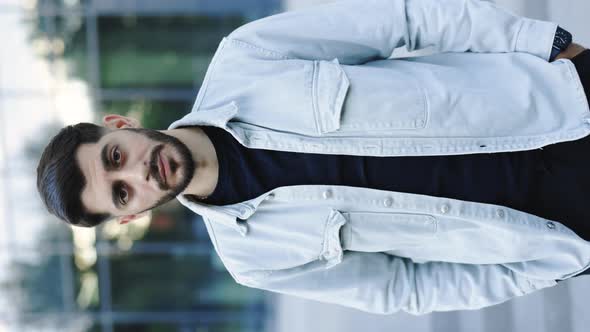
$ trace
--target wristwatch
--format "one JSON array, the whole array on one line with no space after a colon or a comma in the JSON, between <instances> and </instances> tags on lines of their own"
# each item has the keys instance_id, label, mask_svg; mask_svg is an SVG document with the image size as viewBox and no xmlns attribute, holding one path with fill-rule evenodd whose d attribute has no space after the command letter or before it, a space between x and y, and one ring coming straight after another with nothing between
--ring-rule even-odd
<instances>
[{"instance_id":1,"label":"wristwatch","mask_svg":"<svg viewBox=\"0 0 590 332\"><path fill-rule=\"evenodd\" d=\"M558 54L565 50L572 42L572 34L558 25L555 35L551 53L549 61L552 62L556 58Z\"/></svg>"}]
</instances>

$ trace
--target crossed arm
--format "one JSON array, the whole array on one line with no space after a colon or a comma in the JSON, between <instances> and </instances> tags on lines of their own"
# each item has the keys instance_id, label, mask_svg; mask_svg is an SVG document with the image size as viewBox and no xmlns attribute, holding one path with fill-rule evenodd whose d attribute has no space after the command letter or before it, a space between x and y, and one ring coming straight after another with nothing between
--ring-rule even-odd
<instances>
[{"instance_id":1,"label":"crossed arm","mask_svg":"<svg viewBox=\"0 0 590 332\"><path fill-rule=\"evenodd\" d=\"M378 252L362 252L346 251L342 261L330 268L326 268L325 261L317 260L302 266L272 272L261 278L248 278L248 272L242 273L243 280L237 280L243 285L313 300L345 306L376 314L390 314L401 311L416 315L426 314L435 311L472 310L498 304L543 288L556 285L555 281L530 279L518 274L501 264L466 264L439 262L416 263L407 258L398 257Z\"/></svg>"},{"instance_id":2,"label":"crossed arm","mask_svg":"<svg viewBox=\"0 0 590 332\"><path fill-rule=\"evenodd\" d=\"M331 60L337 57L342 64L360 64L372 60L389 58L397 47L405 46L408 52L432 46L437 52L525 52L549 61L557 24L516 15L490 2L477 0L339 0L331 3L319 5L302 10L291 11L266 17L241 26L228 36L280 55L285 58L293 58L313 60Z\"/></svg>"}]
</instances>

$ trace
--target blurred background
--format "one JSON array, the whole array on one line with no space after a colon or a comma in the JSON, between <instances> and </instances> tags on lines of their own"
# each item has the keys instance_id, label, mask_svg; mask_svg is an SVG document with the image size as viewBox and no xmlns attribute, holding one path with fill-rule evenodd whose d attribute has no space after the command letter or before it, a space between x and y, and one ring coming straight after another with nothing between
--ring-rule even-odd
<instances>
[{"instance_id":1,"label":"blurred background","mask_svg":"<svg viewBox=\"0 0 590 332\"><path fill-rule=\"evenodd\" d=\"M0 331L162 332L167 331L189 332L401 331L482 332L499 331L588 331L590 316L585 313L590 297L590 276L562 282L559 286L479 311L440 313L416 317L401 313L389 316L372 315L335 305L324 304L252 289L236 284L223 266L214 251L201 218L174 201L155 210L152 217L124 225L106 223L94 229L70 227L45 212L35 188L37 160L44 145L62 126L83 121L98 122L104 114L115 113L138 117L147 128L163 129L190 110L212 56L221 38L242 24L268 15L336 0L0 0ZM520 15L556 22L571 32L576 42L590 47L590 2L586 0L497 0L498 4ZM408 56L402 51L396 51L393 56Z\"/></svg>"}]
</instances>

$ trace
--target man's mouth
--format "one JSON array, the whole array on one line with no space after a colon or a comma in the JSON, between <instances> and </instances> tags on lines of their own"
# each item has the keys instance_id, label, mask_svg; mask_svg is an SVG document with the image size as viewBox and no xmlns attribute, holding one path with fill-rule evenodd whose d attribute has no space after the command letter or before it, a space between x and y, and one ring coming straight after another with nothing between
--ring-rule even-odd
<instances>
[{"instance_id":1,"label":"man's mouth","mask_svg":"<svg viewBox=\"0 0 590 332\"><path fill-rule=\"evenodd\" d=\"M167 184L166 169L163 157L162 156L161 152L159 153L158 154L159 170L160 176L161 178L164 183Z\"/></svg>"}]
</instances>

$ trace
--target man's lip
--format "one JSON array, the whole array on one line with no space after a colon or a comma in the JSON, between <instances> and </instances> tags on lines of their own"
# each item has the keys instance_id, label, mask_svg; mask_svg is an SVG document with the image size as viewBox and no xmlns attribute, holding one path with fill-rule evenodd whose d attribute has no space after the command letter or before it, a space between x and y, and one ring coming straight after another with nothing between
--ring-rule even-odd
<instances>
[{"instance_id":1,"label":"man's lip","mask_svg":"<svg viewBox=\"0 0 590 332\"><path fill-rule=\"evenodd\" d=\"M167 184L166 174L166 170L164 166L163 157L162 159L161 151L159 154L158 152L159 169L160 175L165 184L166 182Z\"/></svg>"},{"instance_id":2,"label":"man's lip","mask_svg":"<svg viewBox=\"0 0 590 332\"><path fill-rule=\"evenodd\" d=\"M170 171L170 167L169 162L166 157L162 155L162 156L161 160L164 167L166 177L171 174Z\"/></svg>"}]
</instances>

